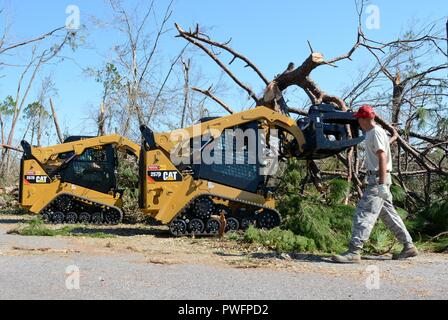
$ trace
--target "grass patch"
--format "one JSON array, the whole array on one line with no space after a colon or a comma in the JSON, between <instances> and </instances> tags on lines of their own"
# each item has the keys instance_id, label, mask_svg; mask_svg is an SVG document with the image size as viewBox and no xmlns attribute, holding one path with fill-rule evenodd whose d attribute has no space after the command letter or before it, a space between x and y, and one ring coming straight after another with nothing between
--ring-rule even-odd
<instances>
[{"instance_id":1,"label":"grass patch","mask_svg":"<svg viewBox=\"0 0 448 320\"><path fill-rule=\"evenodd\" d=\"M236 241L242 240L243 239L243 235L241 233L237 232L229 232L225 234L225 238L229 240Z\"/></svg>"},{"instance_id":2,"label":"grass patch","mask_svg":"<svg viewBox=\"0 0 448 320\"><path fill-rule=\"evenodd\" d=\"M14 229L7 232L10 234L17 234L25 236L76 236L80 237L103 238L112 238L116 236L109 234L103 232L87 233L73 232L78 228L75 226L65 226L61 228L50 228L44 224L44 223L39 217L35 217L26 223L25 226Z\"/></svg>"},{"instance_id":3,"label":"grass patch","mask_svg":"<svg viewBox=\"0 0 448 320\"><path fill-rule=\"evenodd\" d=\"M448 253L448 237L444 239L435 241L421 242L420 241L416 243L416 246L422 251L432 252L437 253Z\"/></svg>"}]
</instances>

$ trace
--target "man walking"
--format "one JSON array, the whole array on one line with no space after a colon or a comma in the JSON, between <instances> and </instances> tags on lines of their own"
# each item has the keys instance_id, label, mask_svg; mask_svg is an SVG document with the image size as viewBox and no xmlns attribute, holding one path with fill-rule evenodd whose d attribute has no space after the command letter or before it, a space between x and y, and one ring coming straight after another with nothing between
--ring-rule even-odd
<instances>
[{"instance_id":1,"label":"man walking","mask_svg":"<svg viewBox=\"0 0 448 320\"><path fill-rule=\"evenodd\" d=\"M385 131L375 123L375 114L371 106L363 105L355 115L362 129L365 133L365 144L367 175L367 186L356 210L353 222L352 236L348 251L340 255L333 256L332 261L340 263L359 263L361 260L361 256L363 245L369 238L372 230L378 217L382 219L386 226L393 232L395 236L404 247L400 253L393 255L393 259L402 259L417 256L418 252L413 244L412 239L403 222L392 204L392 195L390 191L392 164L389 139Z\"/></svg>"}]
</instances>

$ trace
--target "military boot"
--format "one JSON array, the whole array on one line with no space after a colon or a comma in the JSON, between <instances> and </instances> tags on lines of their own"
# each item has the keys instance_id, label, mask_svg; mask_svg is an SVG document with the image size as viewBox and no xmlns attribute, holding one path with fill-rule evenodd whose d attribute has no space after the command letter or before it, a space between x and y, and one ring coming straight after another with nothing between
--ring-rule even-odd
<instances>
[{"instance_id":1,"label":"military boot","mask_svg":"<svg viewBox=\"0 0 448 320\"><path fill-rule=\"evenodd\" d=\"M360 263L361 261L361 249L353 248L355 247L350 246L348 251L339 255L335 255L332 257L332 261L338 263Z\"/></svg>"},{"instance_id":2,"label":"military boot","mask_svg":"<svg viewBox=\"0 0 448 320\"><path fill-rule=\"evenodd\" d=\"M418 251L416 247L412 244L411 243L409 244L405 244L403 250L399 253L393 254L392 260L400 260L408 258L417 256L418 255Z\"/></svg>"}]
</instances>

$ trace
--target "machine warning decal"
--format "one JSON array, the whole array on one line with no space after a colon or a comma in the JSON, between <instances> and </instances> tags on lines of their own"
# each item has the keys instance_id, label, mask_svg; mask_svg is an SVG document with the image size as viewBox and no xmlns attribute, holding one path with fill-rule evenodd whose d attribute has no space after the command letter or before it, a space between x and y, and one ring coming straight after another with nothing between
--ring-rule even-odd
<instances>
[{"instance_id":1,"label":"machine warning decal","mask_svg":"<svg viewBox=\"0 0 448 320\"><path fill-rule=\"evenodd\" d=\"M25 175L25 179L28 183L35 184L47 184L51 182L49 177L45 175Z\"/></svg>"},{"instance_id":2,"label":"machine warning decal","mask_svg":"<svg viewBox=\"0 0 448 320\"><path fill-rule=\"evenodd\" d=\"M148 171L148 182L165 182L182 181L182 176L178 171L174 170L161 170L157 171Z\"/></svg>"},{"instance_id":3,"label":"machine warning decal","mask_svg":"<svg viewBox=\"0 0 448 320\"><path fill-rule=\"evenodd\" d=\"M148 165L148 171L155 171L166 170L166 165Z\"/></svg>"}]
</instances>

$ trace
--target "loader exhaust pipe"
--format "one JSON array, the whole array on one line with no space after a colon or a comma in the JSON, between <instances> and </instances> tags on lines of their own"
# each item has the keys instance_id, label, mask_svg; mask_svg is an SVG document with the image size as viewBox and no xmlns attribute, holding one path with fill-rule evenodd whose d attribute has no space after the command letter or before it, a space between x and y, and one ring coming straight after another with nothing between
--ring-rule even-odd
<instances>
[{"instance_id":1,"label":"loader exhaust pipe","mask_svg":"<svg viewBox=\"0 0 448 320\"><path fill-rule=\"evenodd\" d=\"M140 126L140 130L142 135L142 139L143 145L147 150L147 151L156 149L157 147L154 136L154 133L150 128L143 124L143 125Z\"/></svg>"}]
</instances>

